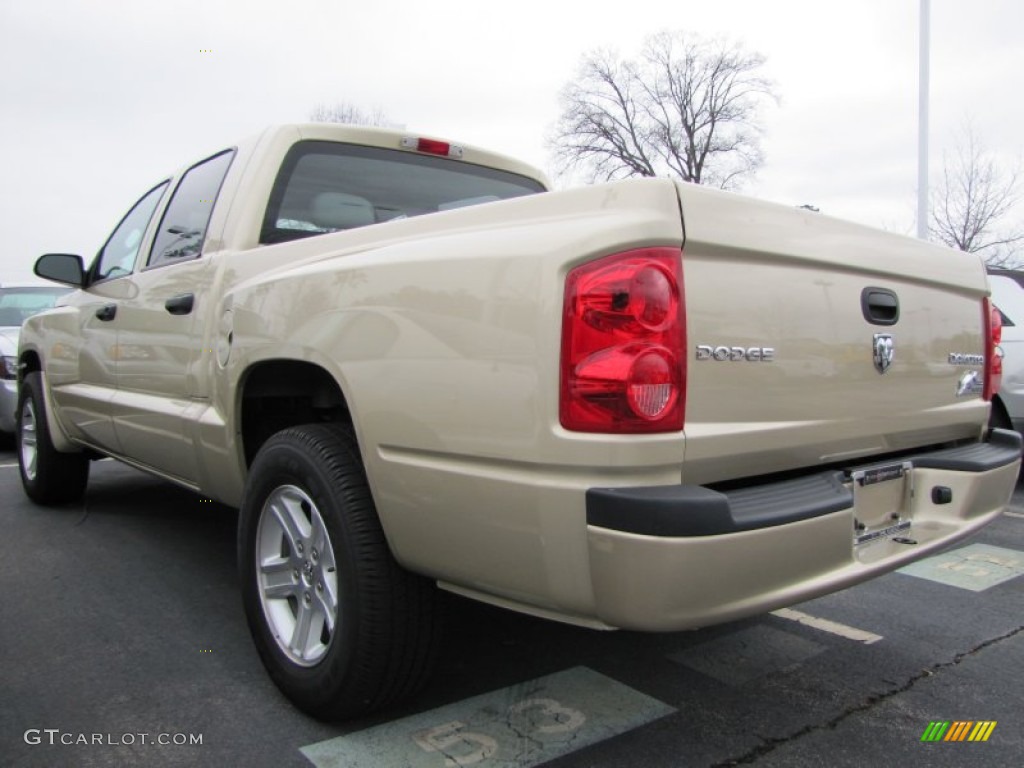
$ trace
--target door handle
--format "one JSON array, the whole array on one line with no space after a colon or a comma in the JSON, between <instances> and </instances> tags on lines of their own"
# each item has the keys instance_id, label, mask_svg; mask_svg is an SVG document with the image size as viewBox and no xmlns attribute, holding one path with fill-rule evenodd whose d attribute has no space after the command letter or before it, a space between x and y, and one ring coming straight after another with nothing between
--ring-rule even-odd
<instances>
[{"instance_id":1,"label":"door handle","mask_svg":"<svg viewBox=\"0 0 1024 768\"><path fill-rule=\"evenodd\" d=\"M194 304L194 294L188 293L175 296L166 300L165 307L168 312L173 315L187 315L192 311Z\"/></svg>"},{"instance_id":2,"label":"door handle","mask_svg":"<svg viewBox=\"0 0 1024 768\"><path fill-rule=\"evenodd\" d=\"M106 304L95 311L95 317L102 321L110 321L115 318L117 310L117 304Z\"/></svg>"}]
</instances>

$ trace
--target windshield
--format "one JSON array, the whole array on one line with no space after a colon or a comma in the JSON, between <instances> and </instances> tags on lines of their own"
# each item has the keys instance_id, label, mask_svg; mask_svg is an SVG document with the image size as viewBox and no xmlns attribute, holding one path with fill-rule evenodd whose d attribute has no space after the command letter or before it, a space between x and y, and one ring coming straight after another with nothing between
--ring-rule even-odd
<instances>
[{"instance_id":1,"label":"windshield","mask_svg":"<svg viewBox=\"0 0 1024 768\"><path fill-rule=\"evenodd\" d=\"M58 298L70 292L67 287L12 287L0 288L0 327L14 327L21 326L25 319L44 310L54 306Z\"/></svg>"}]
</instances>

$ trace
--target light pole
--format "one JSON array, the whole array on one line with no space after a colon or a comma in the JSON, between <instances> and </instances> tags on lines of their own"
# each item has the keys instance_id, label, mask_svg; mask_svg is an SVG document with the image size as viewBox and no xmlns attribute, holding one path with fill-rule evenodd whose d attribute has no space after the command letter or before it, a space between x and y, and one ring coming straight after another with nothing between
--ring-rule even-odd
<instances>
[{"instance_id":1,"label":"light pole","mask_svg":"<svg viewBox=\"0 0 1024 768\"><path fill-rule=\"evenodd\" d=\"M930 0L921 0L920 5L919 75L919 126L918 149L918 195L917 218L917 236L921 239L927 239L928 231L928 133L929 111L929 49L930 45L929 32Z\"/></svg>"}]
</instances>

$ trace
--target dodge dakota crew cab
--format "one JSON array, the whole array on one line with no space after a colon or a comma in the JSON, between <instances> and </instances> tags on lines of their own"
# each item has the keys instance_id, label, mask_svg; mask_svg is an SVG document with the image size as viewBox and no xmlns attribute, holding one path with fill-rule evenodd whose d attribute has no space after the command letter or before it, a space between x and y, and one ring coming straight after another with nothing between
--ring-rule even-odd
<instances>
[{"instance_id":1,"label":"dodge dakota crew cab","mask_svg":"<svg viewBox=\"0 0 1024 768\"><path fill-rule=\"evenodd\" d=\"M91 459L107 455L239 508L238 557L244 604L254 641L274 682L303 710L325 719L358 715L408 695L424 681L439 642L438 588L547 618L603 629L677 630L733 620L844 588L911 562L975 532L1002 512L1016 483L1021 451L1019 434L986 427L991 399L999 381L999 327L989 302L985 270L976 257L807 212L664 179L640 179L551 193L539 171L476 148L394 132L333 125L276 127L161 179L129 210L88 267L77 255L41 256L35 273L77 288L56 307L25 322L19 352L18 453L24 489L39 504L68 503L84 495Z\"/></svg>"}]
</instances>

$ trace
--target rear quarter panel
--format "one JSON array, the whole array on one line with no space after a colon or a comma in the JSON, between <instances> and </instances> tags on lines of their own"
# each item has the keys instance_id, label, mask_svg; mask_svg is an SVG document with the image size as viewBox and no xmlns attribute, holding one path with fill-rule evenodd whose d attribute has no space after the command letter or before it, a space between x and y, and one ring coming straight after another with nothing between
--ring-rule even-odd
<instances>
[{"instance_id":1,"label":"rear quarter panel","mask_svg":"<svg viewBox=\"0 0 1024 768\"><path fill-rule=\"evenodd\" d=\"M451 582L570 613L590 610L583 489L600 482L677 483L684 444L679 433L634 439L568 434L558 426L559 361L563 288L565 272L584 260L644 245L681 245L682 234L676 193L671 183L651 180L539 195L259 249L257 259L295 263L297 253L310 252L307 262L242 281L228 296L234 323L234 350L228 388L253 361L283 357L318 362L340 382L352 413L377 507L394 554L408 568ZM244 253L232 258L243 268Z\"/></svg>"}]
</instances>

